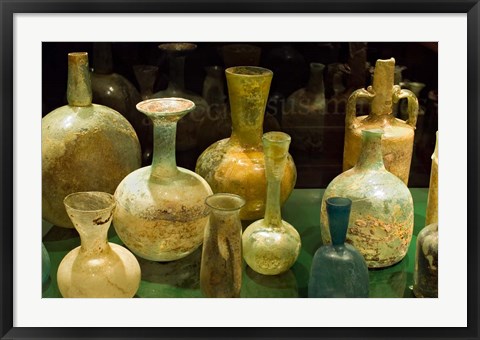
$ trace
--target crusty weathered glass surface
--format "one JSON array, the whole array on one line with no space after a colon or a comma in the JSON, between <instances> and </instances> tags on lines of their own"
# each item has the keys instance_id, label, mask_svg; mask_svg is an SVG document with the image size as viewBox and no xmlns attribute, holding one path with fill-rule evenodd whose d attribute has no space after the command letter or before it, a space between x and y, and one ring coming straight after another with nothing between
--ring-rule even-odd
<instances>
[{"instance_id":1,"label":"crusty weathered glass surface","mask_svg":"<svg viewBox=\"0 0 480 340\"><path fill-rule=\"evenodd\" d=\"M228 68L226 72L232 119L232 133L230 138L220 140L210 146L199 156L196 166L196 172L206 179L215 193L222 192L233 193L242 196L246 201L246 205L241 209L240 216L242 220L251 220L262 218L265 211L266 188L265 163L262 141L264 114L273 73L269 70L263 68L246 66ZM281 183L281 202L284 203L292 191L296 181L296 169L292 157L288 155L284 174Z\"/></svg>"},{"instance_id":2,"label":"crusty weathered glass surface","mask_svg":"<svg viewBox=\"0 0 480 340\"><path fill-rule=\"evenodd\" d=\"M88 56L86 52L68 54L68 79L67 94L68 104L52 111L42 119L42 217L47 221L57 226L74 228L65 211L63 200L69 193L92 190L113 193L120 181L128 174L141 166L141 152L138 138L131 124L118 112L108 107L102 105L92 104L92 93L88 65Z\"/></svg>"},{"instance_id":3,"label":"crusty weathered glass surface","mask_svg":"<svg viewBox=\"0 0 480 340\"><path fill-rule=\"evenodd\" d=\"M204 203L206 197L212 194L210 187L202 177L191 171L177 166L175 155L175 142L177 122L185 115L193 110L195 105L192 101L181 98L162 98L143 101L137 104L137 109L152 119L154 127L154 151L152 165L140 168L125 177L116 190L117 207L115 211L113 224L118 235L130 250L140 257L155 261L170 261L182 258L190 254L202 244L204 229L208 221L208 212Z\"/></svg>"}]
</instances>

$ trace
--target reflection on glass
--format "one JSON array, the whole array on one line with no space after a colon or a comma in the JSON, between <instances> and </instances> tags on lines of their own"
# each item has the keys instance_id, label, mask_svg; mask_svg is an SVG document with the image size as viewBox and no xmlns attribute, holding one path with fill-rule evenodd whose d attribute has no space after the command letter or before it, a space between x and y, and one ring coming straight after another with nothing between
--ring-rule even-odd
<instances>
[{"instance_id":1,"label":"reflection on glass","mask_svg":"<svg viewBox=\"0 0 480 340\"><path fill-rule=\"evenodd\" d=\"M179 260L168 262L157 262L143 259L137 257L141 268L142 280L136 296L143 298L156 298L165 297L170 298L193 297L202 297L199 284L201 255L202 248L200 247L190 255Z\"/></svg>"},{"instance_id":2,"label":"reflection on glass","mask_svg":"<svg viewBox=\"0 0 480 340\"><path fill-rule=\"evenodd\" d=\"M278 275L264 275L257 273L246 265L243 276L241 292L239 297L246 298L299 298L297 281L292 271L290 270Z\"/></svg>"}]
</instances>

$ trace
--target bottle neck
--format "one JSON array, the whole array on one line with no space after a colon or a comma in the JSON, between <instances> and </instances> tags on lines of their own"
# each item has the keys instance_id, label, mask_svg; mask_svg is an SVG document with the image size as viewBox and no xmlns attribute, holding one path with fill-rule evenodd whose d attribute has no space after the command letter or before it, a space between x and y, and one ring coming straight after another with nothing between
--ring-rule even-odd
<instances>
[{"instance_id":1,"label":"bottle neck","mask_svg":"<svg viewBox=\"0 0 480 340\"><path fill-rule=\"evenodd\" d=\"M239 210L232 210L226 211L224 210L212 209L210 215L209 221L210 235L211 237L215 237L218 235L231 235L237 233L240 238L241 236L242 228L240 223Z\"/></svg>"},{"instance_id":2,"label":"bottle neck","mask_svg":"<svg viewBox=\"0 0 480 340\"><path fill-rule=\"evenodd\" d=\"M93 44L93 64L94 72L100 74L109 74L113 73L113 60L112 56L111 43L101 42L97 42Z\"/></svg>"},{"instance_id":3,"label":"bottle neck","mask_svg":"<svg viewBox=\"0 0 480 340\"><path fill-rule=\"evenodd\" d=\"M175 177L178 173L178 169L176 163L175 147L177 122L180 117L175 117L175 119L156 118L152 118L153 123L154 143L152 166L150 178L154 180Z\"/></svg>"},{"instance_id":4,"label":"bottle neck","mask_svg":"<svg viewBox=\"0 0 480 340\"><path fill-rule=\"evenodd\" d=\"M266 225L273 227L279 227L282 225L281 206L280 194L281 192L281 181L275 178L269 179L267 176L267 191L266 204L265 217L264 217Z\"/></svg>"},{"instance_id":5,"label":"bottle neck","mask_svg":"<svg viewBox=\"0 0 480 340\"><path fill-rule=\"evenodd\" d=\"M362 135L362 143L361 152L357 163L355 166L356 169L361 169L378 170L385 169L383 160L382 147L382 134L380 133L371 134L364 131Z\"/></svg>"},{"instance_id":6,"label":"bottle neck","mask_svg":"<svg viewBox=\"0 0 480 340\"><path fill-rule=\"evenodd\" d=\"M68 69L67 92L67 100L69 105L81 107L90 106L92 103L92 91L88 63L88 57L87 52L83 53L68 53Z\"/></svg>"},{"instance_id":7,"label":"bottle neck","mask_svg":"<svg viewBox=\"0 0 480 340\"><path fill-rule=\"evenodd\" d=\"M108 232L108 227L99 229L94 232L79 231L80 238L81 242L81 251L85 253L101 253L110 250L110 245L109 245L107 236ZM111 224L108 222L108 226Z\"/></svg>"},{"instance_id":8,"label":"bottle neck","mask_svg":"<svg viewBox=\"0 0 480 340\"><path fill-rule=\"evenodd\" d=\"M321 67L311 67L309 80L306 88L308 92L312 93L313 94L324 94L324 89L323 70L323 66Z\"/></svg>"},{"instance_id":9,"label":"bottle neck","mask_svg":"<svg viewBox=\"0 0 480 340\"><path fill-rule=\"evenodd\" d=\"M185 87L184 78L185 56L178 56L168 55L169 65L169 79L168 90L173 91L184 91Z\"/></svg>"}]
</instances>

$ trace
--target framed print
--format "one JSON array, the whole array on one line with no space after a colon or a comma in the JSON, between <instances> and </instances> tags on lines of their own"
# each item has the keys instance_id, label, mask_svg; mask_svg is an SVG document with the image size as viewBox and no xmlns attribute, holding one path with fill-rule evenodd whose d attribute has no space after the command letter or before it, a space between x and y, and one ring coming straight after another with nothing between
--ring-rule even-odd
<instances>
[{"instance_id":1,"label":"framed print","mask_svg":"<svg viewBox=\"0 0 480 340\"><path fill-rule=\"evenodd\" d=\"M246 1L159 1L33 2L1 0L2 195L1 338L202 338L225 337L252 338L336 338L413 337L478 338L478 80L478 1L307 1ZM342 270L341 261L329 265L328 250L338 254L338 245L354 254L357 269ZM343 218L340 206L351 207L345 223L332 223ZM348 175L359 172L349 185Z\"/></svg>"}]
</instances>

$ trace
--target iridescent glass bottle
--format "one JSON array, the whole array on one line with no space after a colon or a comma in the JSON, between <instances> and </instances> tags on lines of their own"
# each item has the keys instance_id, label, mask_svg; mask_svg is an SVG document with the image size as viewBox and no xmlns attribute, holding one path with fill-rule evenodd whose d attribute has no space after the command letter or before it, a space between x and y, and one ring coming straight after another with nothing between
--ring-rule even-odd
<instances>
[{"instance_id":1,"label":"iridescent glass bottle","mask_svg":"<svg viewBox=\"0 0 480 340\"><path fill-rule=\"evenodd\" d=\"M241 247L242 229L241 221L239 217L239 212L245 203L244 199L237 195L225 193L219 193L208 197L206 200L206 204L210 209L209 223L205 230L202 254L200 277L200 287L204 296L208 297L229 298L240 297L240 292L242 281L242 251Z\"/></svg>"},{"instance_id":2,"label":"iridescent glass bottle","mask_svg":"<svg viewBox=\"0 0 480 340\"><path fill-rule=\"evenodd\" d=\"M351 216L347 236L347 242L353 245L364 257L369 268L379 268L392 265L403 259L406 254L412 238L414 221L413 199L409 190L403 181L385 169L382 152L383 146L382 129L362 130L362 143L361 152L357 164L351 169L344 172L333 179L326 188L322 201L320 222L323 244L331 243L330 233L327 222L326 200L331 197L345 197L352 200Z\"/></svg>"},{"instance_id":3,"label":"iridescent glass bottle","mask_svg":"<svg viewBox=\"0 0 480 340\"><path fill-rule=\"evenodd\" d=\"M100 192L81 192L68 195L64 201L66 210L80 236L81 245L70 251L62 260L58 268L57 277L58 286L62 296L66 298L130 298L134 296L139 286L141 278L141 272L139 264L134 255L127 249L117 244L108 242L107 235L112 219L112 215L115 208L115 199L111 194Z\"/></svg>"},{"instance_id":4,"label":"iridescent glass bottle","mask_svg":"<svg viewBox=\"0 0 480 340\"><path fill-rule=\"evenodd\" d=\"M196 173L176 165L175 148L175 142L177 122L184 116L195 108L195 104L189 100L181 98L162 98L143 101L137 104L137 109L152 119L154 127L154 152L152 165L141 168L131 173L122 180L115 192L115 197L117 201L113 224L118 235L128 248L138 256L152 261L170 261L180 259L190 254L202 244L204 229L208 222L208 212L204 203L206 197L212 194L210 187L206 181Z\"/></svg>"},{"instance_id":5,"label":"iridescent glass bottle","mask_svg":"<svg viewBox=\"0 0 480 340\"><path fill-rule=\"evenodd\" d=\"M290 224L282 219L281 214L281 182L287 162L288 154L288 148L291 140L289 135L282 132L269 132L263 135L263 141L265 156L265 169L267 181L267 193L265 214L264 218L256 221L248 226L245 230L242 237L243 256L246 262L252 269L261 274L266 275L276 275L287 271L295 262L299 254L301 246L301 239L296 229Z\"/></svg>"},{"instance_id":6,"label":"iridescent glass bottle","mask_svg":"<svg viewBox=\"0 0 480 340\"><path fill-rule=\"evenodd\" d=\"M86 52L68 53L68 75L67 96L68 104L54 110L42 118L42 218L57 226L73 228L72 223L66 213L62 200L70 193L92 190L113 193L120 182L126 175L140 167L141 163L141 155L140 144L134 129L127 119L118 112L108 107L102 105L92 104L92 94L88 62L88 56Z\"/></svg>"},{"instance_id":7,"label":"iridescent glass bottle","mask_svg":"<svg viewBox=\"0 0 480 340\"><path fill-rule=\"evenodd\" d=\"M341 197L331 197L326 200L326 207L332 242L332 245L325 245L320 247L314 255L311 267L308 288L308 297L325 298L367 298L369 293L369 274L367 265L362 255L351 245L345 242L349 221L352 201L350 199Z\"/></svg>"},{"instance_id":8,"label":"iridescent glass bottle","mask_svg":"<svg viewBox=\"0 0 480 340\"><path fill-rule=\"evenodd\" d=\"M407 185L408 181L413 150L414 134L418 112L418 101L415 95L409 90L401 89L399 85L394 85L395 58L385 60L377 60L374 73L373 84L366 89L359 89L353 92L348 100L345 122L345 136L343 162L343 170L345 171L355 166L361 153L362 137L362 130L369 129L382 129L384 133L382 145L383 161L386 169L398 177ZM408 120L404 121L394 117L392 113L392 103L397 102L404 97L408 99ZM371 111L369 115L356 117L356 101L363 98L371 101Z\"/></svg>"},{"instance_id":9,"label":"iridescent glass bottle","mask_svg":"<svg viewBox=\"0 0 480 340\"><path fill-rule=\"evenodd\" d=\"M224 192L233 193L241 196L246 200L246 204L240 213L241 220L253 220L263 217L265 210L266 187L265 162L262 139L264 115L270 86L273 74L270 70L258 67L243 66L230 68L225 71L226 75L230 102L232 122L232 130L231 137L216 142L208 147L198 158L195 171L203 177L208 182L215 193ZM292 191L296 181L296 169L292 158L288 154L287 162L281 183L281 203L284 203Z\"/></svg>"}]
</instances>

